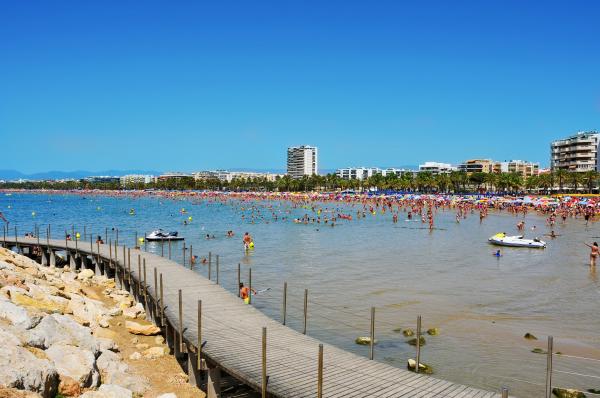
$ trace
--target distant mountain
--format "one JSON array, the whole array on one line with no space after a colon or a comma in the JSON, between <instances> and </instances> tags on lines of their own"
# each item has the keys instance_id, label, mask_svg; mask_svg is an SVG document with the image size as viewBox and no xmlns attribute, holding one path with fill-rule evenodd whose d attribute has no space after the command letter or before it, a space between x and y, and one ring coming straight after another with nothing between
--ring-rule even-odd
<instances>
[{"instance_id":1,"label":"distant mountain","mask_svg":"<svg viewBox=\"0 0 600 398\"><path fill-rule=\"evenodd\" d=\"M32 180L63 179L79 179L91 176L121 176L129 174L143 174L158 175L162 172L143 170L119 170L89 171L80 170L72 171L52 171L27 174L14 170L0 170L0 179L5 180L17 180L21 179Z\"/></svg>"}]
</instances>

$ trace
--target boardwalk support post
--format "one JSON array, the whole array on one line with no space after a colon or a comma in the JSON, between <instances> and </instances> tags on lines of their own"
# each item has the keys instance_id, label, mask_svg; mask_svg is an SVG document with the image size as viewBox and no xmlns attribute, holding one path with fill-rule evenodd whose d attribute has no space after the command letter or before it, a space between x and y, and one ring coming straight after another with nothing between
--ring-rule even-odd
<instances>
[{"instance_id":1,"label":"boardwalk support post","mask_svg":"<svg viewBox=\"0 0 600 398\"><path fill-rule=\"evenodd\" d=\"M182 251L182 264L185 268L186 262L186 246L184 241Z\"/></svg>"},{"instance_id":2,"label":"boardwalk support post","mask_svg":"<svg viewBox=\"0 0 600 398\"><path fill-rule=\"evenodd\" d=\"M318 357L318 370L317 391L317 398L322 398L323 392L323 344L319 344Z\"/></svg>"},{"instance_id":3,"label":"boardwalk support post","mask_svg":"<svg viewBox=\"0 0 600 398\"><path fill-rule=\"evenodd\" d=\"M502 387L501 393L501 397L504 398L508 398L508 390L509 392L508 388L504 387Z\"/></svg>"},{"instance_id":4,"label":"boardwalk support post","mask_svg":"<svg viewBox=\"0 0 600 398\"><path fill-rule=\"evenodd\" d=\"M202 301L198 299L197 306L198 306L197 311L198 312L197 317L197 358L196 369L200 372L203 368L202 363Z\"/></svg>"},{"instance_id":5,"label":"boardwalk support post","mask_svg":"<svg viewBox=\"0 0 600 398\"><path fill-rule=\"evenodd\" d=\"M262 379L261 386L262 398L267 398L267 328L263 326L262 331Z\"/></svg>"},{"instance_id":6,"label":"boardwalk support post","mask_svg":"<svg viewBox=\"0 0 600 398\"><path fill-rule=\"evenodd\" d=\"M171 241L169 238L168 243L168 257L170 261L171 258L171 251L172 253L171 245Z\"/></svg>"},{"instance_id":7,"label":"boardwalk support post","mask_svg":"<svg viewBox=\"0 0 600 398\"><path fill-rule=\"evenodd\" d=\"M219 284L219 255L216 255L216 282L218 286Z\"/></svg>"},{"instance_id":8,"label":"boardwalk support post","mask_svg":"<svg viewBox=\"0 0 600 398\"><path fill-rule=\"evenodd\" d=\"M193 247L191 244L189 249L190 251L190 270L193 270L194 263L193 252Z\"/></svg>"},{"instance_id":9,"label":"boardwalk support post","mask_svg":"<svg viewBox=\"0 0 600 398\"><path fill-rule=\"evenodd\" d=\"M374 350L375 330L375 307L371 307L371 315L370 332L370 336L369 359L372 360L374 359Z\"/></svg>"},{"instance_id":10,"label":"boardwalk support post","mask_svg":"<svg viewBox=\"0 0 600 398\"><path fill-rule=\"evenodd\" d=\"M238 291L238 297L241 297L240 286L241 281L241 277L240 273L241 271L241 267L240 263L238 263L237 270L237 283L236 287Z\"/></svg>"},{"instance_id":11,"label":"boardwalk support post","mask_svg":"<svg viewBox=\"0 0 600 398\"><path fill-rule=\"evenodd\" d=\"M304 297L303 316L303 334L306 334L307 328L307 319L308 299L308 289L305 289L304 292Z\"/></svg>"},{"instance_id":12,"label":"boardwalk support post","mask_svg":"<svg viewBox=\"0 0 600 398\"><path fill-rule=\"evenodd\" d=\"M415 372L419 374L420 362L420 351L421 325L421 317L420 314L417 318L417 322L416 343L416 363Z\"/></svg>"},{"instance_id":13,"label":"boardwalk support post","mask_svg":"<svg viewBox=\"0 0 600 398\"><path fill-rule=\"evenodd\" d=\"M282 309L282 324L285 325L286 323L287 302L287 282L284 282L283 292Z\"/></svg>"},{"instance_id":14,"label":"boardwalk support post","mask_svg":"<svg viewBox=\"0 0 600 398\"><path fill-rule=\"evenodd\" d=\"M253 269L249 268L249 282L248 299L249 299L248 302L250 305L252 302L252 270Z\"/></svg>"},{"instance_id":15,"label":"boardwalk support post","mask_svg":"<svg viewBox=\"0 0 600 398\"><path fill-rule=\"evenodd\" d=\"M545 398L552 398L552 382L553 360L553 336L548 336L547 358L546 381L546 389Z\"/></svg>"},{"instance_id":16,"label":"boardwalk support post","mask_svg":"<svg viewBox=\"0 0 600 398\"><path fill-rule=\"evenodd\" d=\"M178 304L179 326L179 353L183 353L184 350L183 345L183 324L182 303L182 291L180 288L178 291Z\"/></svg>"}]
</instances>

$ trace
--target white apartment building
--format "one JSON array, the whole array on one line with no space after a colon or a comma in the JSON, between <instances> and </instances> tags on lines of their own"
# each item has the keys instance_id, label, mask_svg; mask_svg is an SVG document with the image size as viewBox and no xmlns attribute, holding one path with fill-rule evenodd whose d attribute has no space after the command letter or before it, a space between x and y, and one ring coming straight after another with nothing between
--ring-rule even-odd
<instances>
[{"instance_id":1,"label":"white apartment building","mask_svg":"<svg viewBox=\"0 0 600 398\"><path fill-rule=\"evenodd\" d=\"M304 146L292 147L287 148L287 174L294 178L301 178L306 175L307 176L318 174L318 151L317 147L302 145Z\"/></svg>"},{"instance_id":2,"label":"white apartment building","mask_svg":"<svg viewBox=\"0 0 600 398\"><path fill-rule=\"evenodd\" d=\"M447 163L445 163L428 161L423 164L419 165L419 171L427 172L431 172L433 174L438 174L449 173L452 171L456 171L458 168Z\"/></svg>"},{"instance_id":3,"label":"white apartment building","mask_svg":"<svg viewBox=\"0 0 600 398\"><path fill-rule=\"evenodd\" d=\"M120 177L120 184L121 186L125 186L135 184L147 184L151 183L154 179L155 178L151 175L147 175L132 174L128 175L125 175Z\"/></svg>"},{"instance_id":4,"label":"white apartment building","mask_svg":"<svg viewBox=\"0 0 600 398\"><path fill-rule=\"evenodd\" d=\"M517 173L525 178L538 175L539 173L539 163L528 162L521 160L512 160L508 161L500 162L495 162L493 166L493 173Z\"/></svg>"},{"instance_id":5,"label":"white apartment building","mask_svg":"<svg viewBox=\"0 0 600 398\"><path fill-rule=\"evenodd\" d=\"M245 179L264 178L268 181L274 182L277 178L281 176L280 174L272 173L255 172L237 171L217 170L212 171L201 171L193 173L194 180L204 180L217 179L221 181L231 182L234 179Z\"/></svg>"},{"instance_id":6,"label":"white apartment building","mask_svg":"<svg viewBox=\"0 0 600 398\"><path fill-rule=\"evenodd\" d=\"M564 139L553 141L551 144L551 160L550 165L552 170L564 170L582 172L593 170L600 171L598 154L600 145L600 134L596 131L589 131L585 132L581 131Z\"/></svg>"},{"instance_id":7,"label":"white apartment building","mask_svg":"<svg viewBox=\"0 0 600 398\"><path fill-rule=\"evenodd\" d=\"M354 180L352 179L362 180L366 179L376 174L382 174L382 169L374 167L369 168L363 167L347 167L349 168L344 168L336 170L336 175L340 178L347 180Z\"/></svg>"}]
</instances>

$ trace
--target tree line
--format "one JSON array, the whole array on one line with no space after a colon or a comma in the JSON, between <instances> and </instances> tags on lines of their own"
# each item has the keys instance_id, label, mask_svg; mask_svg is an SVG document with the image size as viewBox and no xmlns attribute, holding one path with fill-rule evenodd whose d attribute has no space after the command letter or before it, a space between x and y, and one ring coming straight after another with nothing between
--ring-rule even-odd
<instances>
[{"instance_id":1,"label":"tree line","mask_svg":"<svg viewBox=\"0 0 600 398\"><path fill-rule=\"evenodd\" d=\"M85 180L61 181L41 181L7 182L0 183L0 188L9 189L44 189L67 190L88 189L111 190L141 190L148 189L171 190L220 190L243 191L269 191L292 192L351 190L355 191L374 190L388 190L405 192L440 193L494 192L499 193L563 193L568 192L591 193L598 192L598 184L600 180L600 173L595 171L579 172L570 172L563 169L525 178L517 173L474 173L470 174L460 171L440 174L436 174L426 171L384 175L376 174L363 180L353 179L349 180L343 179L335 174L305 176L297 180L286 175L269 180L264 177L248 178L236 178L229 182L216 179L196 180L192 177L172 178L149 183L134 183L122 185L118 182L92 182Z\"/></svg>"}]
</instances>

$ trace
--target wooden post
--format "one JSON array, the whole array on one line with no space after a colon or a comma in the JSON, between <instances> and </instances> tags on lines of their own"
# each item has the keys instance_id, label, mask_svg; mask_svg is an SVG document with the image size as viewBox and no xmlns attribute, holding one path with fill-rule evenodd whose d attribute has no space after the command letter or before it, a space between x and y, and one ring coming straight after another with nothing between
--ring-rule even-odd
<instances>
[{"instance_id":1,"label":"wooden post","mask_svg":"<svg viewBox=\"0 0 600 398\"><path fill-rule=\"evenodd\" d=\"M548 336L547 349L547 358L546 381L546 389L545 398L552 398L552 383L553 361L553 336Z\"/></svg>"},{"instance_id":2,"label":"wooden post","mask_svg":"<svg viewBox=\"0 0 600 398\"><path fill-rule=\"evenodd\" d=\"M135 239L134 237L135 241L134 248L137 247L138 247L138 234L136 230L135 233Z\"/></svg>"},{"instance_id":3,"label":"wooden post","mask_svg":"<svg viewBox=\"0 0 600 398\"><path fill-rule=\"evenodd\" d=\"M146 234L144 234L144 251L147 251L147 243Z\"/></svg>"},{"instance_id":4,"label":"wooden post","mask_svg":"<svg viewBox=\"0 0 600 398\"><path fill-rule=\"evenodd\" d=\"M84 223L83 229L84 233L83 236L85 240L87 236L87 231L86 226Z\"/></svg>"},{"instance_id":5,"label":"wooden post","mask_svg":"<svg viewBox=\"0 0 600 398\"><path fill-rule=\"evenodd\" d=\"M109 239L108 243L109 241L109 269L112 265L112 243Z\"/></svg>"},{"instance_id":6,"label":"wooden post","mask_svg":"<svg viewBox=\"0 0 600 398\"><path fill-rule=\"evenodd\" d=\"M198 326L197 335L198 339L197 340L197 370L202 370L202 301L198 299L197 304L198 308L197 309L198 314L197 315L197 328Z\"/></svg>"},{"instance_id":7,"label":"wooden post","mask_svg":"<svg viewBox=\"0 0 600 398\"><path fill-rule=\"evenodd\" d=\"M216 280L217 286L219 283L219 255L216 255Z\"/></svg>"},{"instance_id":8,"label":"wooden post","mask_svg":"<svg viewBox=\"0 0 600 398\"><path fill-rule=\"evenodd\" d=\"M106 226L105 231L105 237L104 241L106 242L110 241L108 239L108 229Z\"/></svg>"},{"instance_id":9,"label":"wooden post","mask_svg":"<svg viewBox=\"0 0 600 398\"><path fill-rule=\"evenodd\" d=\"M250 267L249 269L249 289L248 293L249 303L250 305L252 301L252 271Z\"/></svg>"},{"instance_id":10,"label":"wooden post","mask_svg":"<svg viewBox=\"0 0 600 398\"><path fill-rule=\"evenodd\" d=\"M319 344L318 357L318 371L317 392L317 398L322 398L323 392L323 344Z\"/></svg>"},{"instance_id":11,"label":"wooden post","mask_svg":"<svg viewBox=\"0 0 600 398\"><path fill-rule=\"evenodd\" d=\"M210 282L211 278L211 274L212 266L210 258L210 252L209 254L208 271L208 279Z\"/></svg>"},{"instance_id":12,"label":"wooden post","mask_svg":"<svg viewBox=\"0 0 600 398\"><path fill-rule=\"evenodd\" d=\"M144 257L143 262L143 282L144 300L146 310L148 308L147 293L147 279L146 264L146 260Z\"/></svg>"},{"instance_id":13,"label":"wooden post","mask_svg":"<svg viewBox=\"0 0 600 398\"><path fill-rule=\"evenodd\" d=\"M303 334L306 334L307 328L307 319L308 299L308 289L306 289L305 288L304 293L303 320Z\"/></svg>"},{"instance_id":14,"label":"wooden post","mask_svg":"<svg viewBox=\"0 0 600 398\"><path fill-rule=\"evenodd\" d=\"M115 244L118 245L119 233L118 227L116 230L116 237Z\"/></svg>"},{"instance_id":15,"label":"wooden post","mask_svg":"<svg viewBox=\"0 0 600 398\"><path fill-rule=\"evenodd\" d=\"M142 293L141 286L142 282L141 263L141 255L138 254L138 275L137 290L138 300Z\"/></svg>"},{"instance_id":16,"label":"wooden post","mask_svg":"<svg viewBox=\"0 0 600 398\"><path fill-rule=\"evenodd\" d=\"M262 381L261 386L262 398L267 398L267 328L263 326L262 331Z\"/></svg>"},{"instance_id":17,"label":"wooden post","mask_svg":"<svg viewBox=\"0 0 600 398\"><path fill-rule=\"evenodd\" d=\"M209 251L208 261L209 267L209 269L212 264L212 253Z\"/></svg>"},{"instance_id":18,"label":"wooden post","mask_svg":"<svg viewBox=\"0 0 600 398\"><path fill-rule=\"evenodd\" d=\"M158 272L156 267L154 267L154 292L155 296L157 296L158 290Z\"/></svg>"},{"instance_id":19,"label":"wooden post","mask_svg":"<svg viewBox=\"0 0 600 398\"><path fill-rule=\"evenodd\" d=\"M160 243L161 241L161 257L164 257L164 241L161 240Z\"/></svg>"},{"instance_id":20,"label":"wooden post","mask_svg":"<svg viewBox=\"0 0 600 398\"><path fill-rule=\"evenodd\" d=\"M168 257L170 261L171 258L171 251L172 253L171 246L171 241L169 238L168 243Z\"/></svg>"},{"instance_id":21,"label":"wooden post","mask_svg":"<svg viewBox=\"0 0 600 398\"><path fill-rule=\"evenodd\" d=\"M287 282L284 282L283 290L282 309L282 324L285 325L286 323L287 302Z\"/></svg>"},{"instance_id":22,"label":"wooden post","mask_svg":"<svg viewBox=\"0 0 600 398\"><path fill-rule=\"evenodd\" d=\"M421 328L421 317L420 314L417 318L417 323L416 344L416 365L415 372L419 374L420 362L420 348Z\"/></svg>"},{"instance_id":23,"label":"wooden post","mask_svg":"<svg viewBox=\"0 0 600 398\"><path fill-rule=\"evenodd\" d=\"M51 224L48 224L48 240L51 239Z\"/></svg>"},{"instance_id":24,"label":"wooden post","mask_svg":"<svg viewBox=\"0 0 600 398\"><path fill-rule=\"evenodd\" d=\"M193 247L194 246L190 245L190 270L193 270L194 263L193 262Z\"/></svg>"},{"instance_id":25,"label":"wooden post","mask_svg":"<svg viewBox=\"0 0 600 398\"><path fill-rule=\"evenodd\" d=\"M241 297L240 286L239 288L241 281L241 267L240 263L238 263L237 268L237 283L236 287L238 292L238 297Z\"/></svg>"},{"instance_id":26,"label":"wooden post","mask_svg":"<svg viewBox=\"0 0 600 398\"><path fill-rule=\"evenodd\" d=\"M185 242L183 242L182 255L183 261L182 259L182 264L185 268L186 263L185 258L186 260L186 247Z\"/></svg>"},{"instance_id":27,"label":"wooden post","mask_svg":"<svg viewBox=\"0 0 600 398\"><path fill-rule=\"evenodd\" d=\"M182 290L180 289L178 290L179 318L179 351L181 354L184 350L183 347L183 321L182 316L183 318L182 311Z\"/></svg>"},{"instance_id":28,"label":"wooden post","mask_svg":"<svg viewBox=\"0 0 600 398\"><path fill-rule=\"evenodd\" d=\"M374 359L374 350L375 330L375 307L371 307L371 315L370 336L370 346L369 359L372 360Z\"/></svg>"},{"instance_id":29,"label":"wooden post","mask_svg":"<svg viewBox=\"0 0 600 398\"><path fill-rule=\"evenodd\" d=\"M509 391L507 387L502 387L501 393L502 393L501 397L503 398L507 398L509 397L508 394Z\"/></svg>"},{"instance_id":30,"label":"wooden post","mask_svg":"<svg viewBox=\"0 0 600 398\"><path fill-rule=\"evenodd\" d=\"M163 276L161 272L159 277L160 289L160 311L161 327L164 327L165 323L164 322L164 302L163 283Z\"/></svg>"},{"instance_id":31,"label":"wooden post","mask_svg":"<svg viewBox=\"0 0 600 398\"><path fill-rule=\"evenodd\" d=\"M130 291L132 291L131 282L131 251L128 247L127 256L127 261L128 267L127 265L128 273L128 282Z\"/></svg>"}]
</instances>

